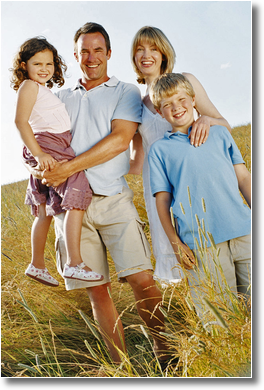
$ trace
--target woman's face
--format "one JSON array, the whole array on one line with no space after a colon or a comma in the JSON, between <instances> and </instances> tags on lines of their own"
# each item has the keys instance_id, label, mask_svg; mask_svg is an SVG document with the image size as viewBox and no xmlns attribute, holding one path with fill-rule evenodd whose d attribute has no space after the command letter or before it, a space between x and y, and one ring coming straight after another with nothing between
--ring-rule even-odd
<instances>
[{"instance_id":1,"label":"woman's face","mask_svg":"<svg viewBox=\"0 0 264 390\"><path fill-rule=\"evenodd\" d=\"M144 40L137 46L136 50L134 60L135 58L135 63L138 69L143 75L147 82L147 78L154 79L160 75L161 66L162 62L162 54L155 44L151 44Z\"/></svg>"}]
</instances>

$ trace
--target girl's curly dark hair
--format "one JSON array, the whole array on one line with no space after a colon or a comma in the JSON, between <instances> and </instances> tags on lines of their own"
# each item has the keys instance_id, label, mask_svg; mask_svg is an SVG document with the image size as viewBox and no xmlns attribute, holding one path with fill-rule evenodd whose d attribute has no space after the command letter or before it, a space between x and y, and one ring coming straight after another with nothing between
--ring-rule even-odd
<instances>
[{"instance_id":1,"label":"girl's curly dark hair","mask_svg":"<svg viewBox=\"0 0 264 390\"><path fill-rule=\"evenodd\" d=\"M30 39L23 43L13 61L13 68L9 69L12 73L11 82L11 87L16 91L18 90L21 84L24 80L29 79L27 70L26 72L21 65L22 62L27 63L27 61L37 53L45 50L49 50L53 53L54 61L54 73L52 77L46 84L47 88L52 88L55 83L59 87L63 86L65 81L63 75L66 71L67 67L64 61L57 51L54 46L49 43L45 38L41 37L36 37L31 39Z\"/></svg>"}]
</instances>

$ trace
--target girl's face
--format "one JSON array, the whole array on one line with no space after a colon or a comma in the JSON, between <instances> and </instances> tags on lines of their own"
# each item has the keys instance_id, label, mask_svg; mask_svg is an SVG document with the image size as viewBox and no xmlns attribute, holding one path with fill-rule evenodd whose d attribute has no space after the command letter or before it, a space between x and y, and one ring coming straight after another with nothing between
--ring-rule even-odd
<instances>
[{"instance_id":1,"label":"girl's face","mask_svg":"<svg viewBox=\"0 0 264 390\"><path fill-rule=\"evenodd\" d=\"M155 44L151 44L144 40L138 46L136 50L135 57L135 62L138 69L143 75L147 81L149 77L150 81L151 81L160 75L161 66L162 62L162 54Z\"/></svg>"},{"instance_id":2,"label":"girl's face","mask_svg":"<svg viewBox=\"0 0 264 390\"><path fill-rule=\"evenodd\" d=\"M53 53L48 49L37 53L28 60L27 63L23 62L21 64L24 70L28 71L28 76L31 80L35 81L44 86L45 86L46 82L50 80L54 73L54 62Z\"/></svg>"}]
</instances>

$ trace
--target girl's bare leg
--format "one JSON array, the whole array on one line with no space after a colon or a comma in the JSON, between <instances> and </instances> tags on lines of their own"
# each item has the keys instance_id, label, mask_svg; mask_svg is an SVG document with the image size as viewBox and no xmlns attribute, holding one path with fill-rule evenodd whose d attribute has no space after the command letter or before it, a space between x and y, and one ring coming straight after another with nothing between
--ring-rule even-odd
<instances>
[{"instance_id":1,"label":"girl's bare leg","mask_svg":"<svg viewBox=\"0 0 264 390\"><path fill-rule=\"evenodd\" d=\"M81 234L83 216L85 211L77 209L69 210L66 213L64 225L65 238L67 253L67 263L70 267L74 267L77 265L82 263L81 250L80 252ZM86 271L93 271L87 266L83 269Z\"/></svg>"},{"instance_id":2,"label":"girl's bare leg","mask_svg":"<svg viewBox=\"0 0 264 390\"><path fill-rule=\"evenodd\" d=\"M45 268L44 254L45 246L50 225L51 224L52 216L46 216L46 205L42 203L39 207L39 215L35 219L32 226L31 235L32 257L32 263L36 268L43 269Z\"/></svg>"}]
</instances>

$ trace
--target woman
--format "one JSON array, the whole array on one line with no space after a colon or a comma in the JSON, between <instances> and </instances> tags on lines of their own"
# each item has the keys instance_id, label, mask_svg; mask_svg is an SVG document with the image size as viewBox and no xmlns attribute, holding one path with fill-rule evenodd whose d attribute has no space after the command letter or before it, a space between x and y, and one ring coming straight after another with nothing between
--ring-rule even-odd
<instances>
[{"instance_id":1,"label":"woman","mask_svg":"<svg viewBox=\"0 0 264 390\"><path fill-rule=\"evenodd\" d=\"M163 285L179 281L182 277L181 271L178 265L170 243L163 229L158 216L155 203L155 198L151 195L148 157L149 149L154 142L164 136L165 132L171 129L171 125L156 112L148 94L149 87L153 80L163 73L168 73L172 72L175 62L175 52L170 42L161 30L157 28L147 26L140 29L135 36L132 45L131 55L134 70L138 76L137 81L140 84L147 84L146 94L143 100L142 123L139 127L138 132L134 137L132 147L130 174L140 174L143 166L143 177L144 195L151 233L153 251L156 262L154 277L157 280ZM209 134L210 126L217 125L225 126L231 132L231 127L218 111L207 96L206 92L198 80L191 74L187 73L183 73L191 83L195 91L196 111L196 120L192 128L190 136L190 143L198 147L205 142Z\"/></svg>"}]
</instances>

